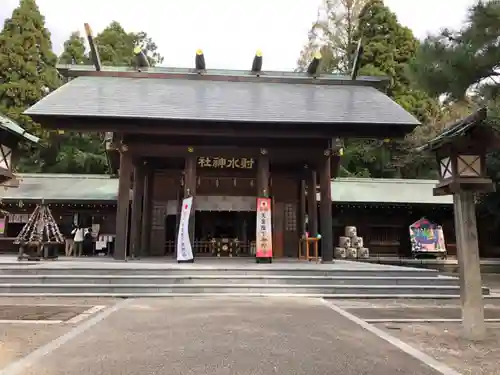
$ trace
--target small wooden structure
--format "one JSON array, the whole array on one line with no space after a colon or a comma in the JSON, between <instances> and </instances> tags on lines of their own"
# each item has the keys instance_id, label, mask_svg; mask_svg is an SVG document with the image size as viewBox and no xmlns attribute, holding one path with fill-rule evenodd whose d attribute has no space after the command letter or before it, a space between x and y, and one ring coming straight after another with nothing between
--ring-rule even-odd
<instances>
[{"instance_id":1,"label":"small wooden structure","mask_svg":"<svg viewBox=\"0 0 500 375\"><path fill-rule=\"evenodd\" d=\"M487 108L483 108L451 126L445 131L420 149L434 152L439 166L439 182L434 189L434 195L453 195L454 203L454 213L458 263L460 271L463 326L467 337L473 339L482 339L485 334L484 312L478 243L478 234L475 209L475 195L479 193L486 193L495 191L495 185L486 172L486 152L500 147L500 138L498 133L487 121Z\"/></svg>"},{"instance_id":2,"label":"small wooden structure","mask_svg":"<svg viewBox=\"0 0 500 375\"><path fill-rule=\"evenodd\" d=\"M51 247L64 243L64 238L59 229L52 215L50 208L45 203L37 206L28 221L15 240L14 243L19 245L19 251L18 260L24 259L37 261L42 259L57 259L57 252L51 253Z\"/></svg>"},{"instance_id":3,"label":"small wooden structure","mask_svg":"<svg viewBox=\"0 0 500 375\"><path fill-rule=\"evenodd\" d=\"M301 239L301 246L299 250L299 259L303 259L308 261L315 260L317 264L319 261L319 255L318 244L320 239L317 237L305 237Z\"/></svg>"}]
</instances>

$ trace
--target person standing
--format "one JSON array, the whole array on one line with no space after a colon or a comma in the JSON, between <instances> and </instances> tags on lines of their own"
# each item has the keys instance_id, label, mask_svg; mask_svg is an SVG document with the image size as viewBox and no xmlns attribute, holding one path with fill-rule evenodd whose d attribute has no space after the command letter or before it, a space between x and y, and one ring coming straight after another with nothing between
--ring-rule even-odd
<instances>
[{"instance_id":1,"label":"person standing","mask_svg":"<svg viewBox=\"0 0 500 375\"><path fill-rule=\"evenodd\" d=\"M84 230L80 225L76 225L78 226L74 229L74 247L75 255L78 256L82 256L83 246L84 234Z\"/></svg>"},{"instance_id":2,"label":"person standing","mask_svg":"<svg viewBox=\"0 0 500 375\"><path fill-rule=\"evenodd\" d=\"M75 228L74 224L65 223L63 229L64 227L64 233L63 233L65 240L65 255L68 256L72 256L73 254L74 239L73 241L74 234L74 230Z\"/></svg>"}]
</instances>

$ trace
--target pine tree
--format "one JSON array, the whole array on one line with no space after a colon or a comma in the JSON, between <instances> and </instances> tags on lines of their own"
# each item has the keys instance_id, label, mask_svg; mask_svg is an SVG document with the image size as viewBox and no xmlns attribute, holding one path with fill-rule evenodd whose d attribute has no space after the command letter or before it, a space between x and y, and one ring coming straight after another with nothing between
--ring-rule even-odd
<instances>
[{"instance_id":1,"label":"pine tree","mask_svg":"<svg viewBox=\"0 0 500 375\"><path fill-rule=\"evenodd\" d=\"M466 21L460 30L446 30L436 35L429 36L422 44L415 59L411 65L411 70L419 86L435 98L445 95L451 100L463 100L472 94L479 96L474 99L494 99L500 97L500 75L498 68L500 57L499 39L500 35L500 1L481 1L469 8Z\"/></svg>"},{"instance_id":2,"label":"pine tree","mask_svg":"<svg viewBox=\"0 0 500 375\"><path fill-rule=\"evenodd\" d=\"M22 112L60 85L59 75L55 67L57 60L56 56L53 52L50 37L50 33L45 27L45 19L39 10L35 0L21 0L19 5L13 12L11 18L5 20L3 29L0 33L0 111L4 113L29 131L39 135L43 135L39 127L26 116L22 116Z\"/></svg>"},{"instance_id":3,"label":"pine tree","mask_svg":"<svg viewBox=\"0 0 500 375\"><path fill-rule=\"evenodd\" d=\"M75 31L70 35L69 39L64 42L64 50L59 59L59 64L89 64L89 59L86 53L86 44L85 40L81 35L79 31Z\"/></svg>"}]
</instances>

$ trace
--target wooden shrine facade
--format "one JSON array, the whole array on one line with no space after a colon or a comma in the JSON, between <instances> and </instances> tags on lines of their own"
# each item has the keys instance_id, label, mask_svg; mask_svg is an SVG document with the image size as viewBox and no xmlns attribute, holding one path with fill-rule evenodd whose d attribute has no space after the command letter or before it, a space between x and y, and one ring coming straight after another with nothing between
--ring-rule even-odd
<instances>
[{"instance_id":1,"label":"wooden shrine facade","mask_svg":"<svg viewBox=\"0 0 500 375\"><path fill-rule=\"evenodd\" d=\"M307 230L311 235L321 233L321 253L324 261L332 261L334 245L330 183L338 168L343 137L390 138L402 137L418 125L418 121L380 91L386 82L383 78L326 76L316 74L316 68L305 73L269 72L261 71L227 71L206 69L203 55L197 54L197 69L141 68L108 69L95 62L95 66L66 66L59 71L72 79L60 90L55 91L25 112L46 128L105 133L111 161L115 160L119 171L118 204L116 222L115 259L126 259L129 255L163 254L166 231L175 233L177 223L163 220L171 212L177 212L182 198L190 196L195 197L189 233L193 244L200 227L205 227L219 218L197 212L224 211L251 212L246 216L228 218L227 222L236 220L247 227L256 226L251 217L252 205L258 197L270 197L273 203L273 247L275 257L297 254L299 237ZM316 194L305 194L318 186L321 197L319 211L316 216ZM304 227L307 207L311 208L307 214L308 228ZM130 191L133 201L129 207Z\"/></svg>"}]
</instances>

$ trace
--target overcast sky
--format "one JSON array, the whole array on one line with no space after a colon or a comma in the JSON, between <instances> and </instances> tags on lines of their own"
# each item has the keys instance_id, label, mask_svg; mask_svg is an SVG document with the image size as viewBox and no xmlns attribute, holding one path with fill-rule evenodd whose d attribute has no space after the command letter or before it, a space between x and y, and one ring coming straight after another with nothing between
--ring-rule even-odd
<instances>
[{"instance_id":1,"label":"overcast sky","mask_svg":"<svg viewBox=\"0 0 500 375\"><path fill-rule=\"evenodd\" d=\"M256 49L263 50L265 70L294 70L300 50L307 39L307 32L315 18L320 0L255 0L251 1L235 0L144 0L136 1L106 0L64 1L60 0L36 0L51 32L55 51L60 54L65 39L75 30L83 30L83 23L88 22L96 34L113 20L119 21L127 31L146 31L157 43L167 66L192 67L196 49L201 48L205 54L207 66L217 68L248 69ZM430 32L435 32L444 27L459 27L468 6L476 0L385 0L386 4L396 13L401 23L411 28L417 37L421 38ZM20 0L0 0L0 22L10 15Z\"/></svg>"}]
</instances>

